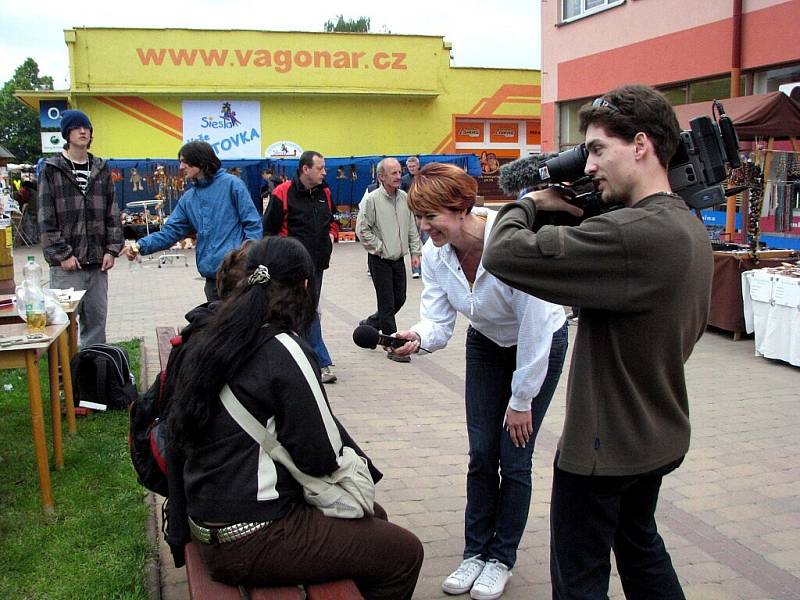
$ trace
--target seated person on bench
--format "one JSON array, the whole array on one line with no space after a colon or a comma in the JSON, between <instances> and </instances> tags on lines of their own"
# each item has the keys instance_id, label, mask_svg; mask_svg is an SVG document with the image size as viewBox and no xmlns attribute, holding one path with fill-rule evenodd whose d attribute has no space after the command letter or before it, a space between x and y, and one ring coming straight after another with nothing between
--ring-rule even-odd
<instances>
[{"instance_id":1,"label":"seated person on bench","mask_svg":"<svg viewBox=\"0 0 800 600\"><path fill-rule=\"evenodd\" d=\"M411 599L423 560L422 545L413 534L387 521L385 511L375 503L376 516L359 519L328 518L304 501L301 487L281 464L276 464L232 418L222 405L218 394L226 383L248 411L274 431L299 468L311 475L331 474L337 467L337 452L323 424L323 412L330 412L327 401L320 406L290 353L272 335L277 331L289 334L305 352L319 379L320 373L313 350L295 332L305 330L313 317L316 300L307 285L314 265L306 249L293 238L268 237L249 246L245 272L248 280L236 288L230 298L220 304L207 324L194 334L179 372L175 396L168 405L167 426L172 446L186 456L182 472L189 524L199 553L213 578L231 585L276 586L353 579L366 600L396 600ZM206 544L198 538L209 529L215 541ZM341 436L346 445L349 436Z\"/></svg>"}]
</instances>

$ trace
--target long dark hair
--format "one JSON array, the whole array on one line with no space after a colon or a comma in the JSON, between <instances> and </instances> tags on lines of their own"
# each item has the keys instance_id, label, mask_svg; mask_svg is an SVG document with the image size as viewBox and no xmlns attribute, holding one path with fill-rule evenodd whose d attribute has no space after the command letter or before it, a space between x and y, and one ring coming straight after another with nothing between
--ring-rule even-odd
<instances>
[{"instance_id":1,"label":"long dark hair","mask_svg":"<svg viewBox=\"0 0 800 600\"><path fill-rule=\"evenodd\" d=\"M212 178L221 167L221 162L215 153L211 145L206 142L200 141L193 141L187 143L182 146L178 154L178 160L184 160L189 166L200 168L205 178Z\"/></svg>"},{"instance_id":2,"label":"long dark hair","mask_svg":"<svg viewBox=\"0 0 800 600\"><path fill-rule=\"evenodd\" d=\"M209 423L219 402L218 392L237 372L259 346L259 339L263 334L262 325L267 324L282 331L304 332L311 323L315 313L316 299L306 283L314 271L313 261L305 248L295 238L267 237L250 245L247 256L245 277L250 278L258 267L266 267L270 278L260 283L247 283L236 288L228 299L222 302L206 325L191 337L178 377L175 396L169 402L167 423L172 442L180 447L187 441L197 439Z\"/></svg>"}]
</instances>

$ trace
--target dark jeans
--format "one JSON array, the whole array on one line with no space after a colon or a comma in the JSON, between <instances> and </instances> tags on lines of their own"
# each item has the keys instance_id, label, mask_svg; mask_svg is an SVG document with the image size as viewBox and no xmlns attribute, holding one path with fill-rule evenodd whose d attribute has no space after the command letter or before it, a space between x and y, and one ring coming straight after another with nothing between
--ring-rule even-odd
<instances>
[{"instance_id":1,"label":"dark jeans","mask_svg":"<svg viewBox=\"0 0 800 600\"><path fill-rule=\"evenodd\" d=\"M517 549L527 522L532 493L531 470L535 440L557 385L562 369L568 345L566 324L553 335L547 374L539 393L532 401L533 436L524 448L515 447L503 425L511 393L512 376L516 368L516 346L505 348L499 346L470 326L467 333L465 399L470 458L467 479L467 504L465 514L465 539L464 558L480 555L484 560L496 559L511 568L515 564Z\"/></svg>"},{"instance_id":2,"label":"dark jeans","mask_svg":"<svg viewBox=\"0 0 800 600\"><path fill-rule=\"evenodd\" d=\"M377 312L369 316L366 320L367 324L382 331L384 335L389 335L397 331L395 316L405 303L407 286L406 272L404 259L390 260L384 259L372 254L368 254L368 266L371 274L372 282L376 292L377 304Z\"/></svg>"},{"instance_id":3,"label":"dark jeans","mask_svg":"<svg viewBox=\"0 0 800 600\"><path fill-rule=\"evenodd\" d=\"M195 540L199 552L214 579L233 585L260 586L276 586L318 583L342 579L353 579L366 600L409 600L412 596L423 560L423 546L414 534L387 521L386 512L376 503L376 516L359 519L340 519L327 517L307 504L296 504L286 516L240 541L208 546Z\"/></svg>"},{"instance_id":4,"label":"dark jeans","mask_svg":"<svg viewBox=\"0 0 800 600\"><path fill-rule=\"evenodd\" d=\"M219 301L220 299L217 292L216 285L216 278L206 278L204 287L204 291L206 298L207 302L215 301Z\"/></svg>"},{"instance_id":5,"label":"dark jeans","mask_svg":"<svg viewBox=\"0 0 800 600\"><path fill-rule=\"evenodd\" d=\"M323 280L324 271L315 269L314 275L309 281L309 285L313 290L317 300L316 315L304 337L312 347L317 357L320 368L324 368L334 364L322 337L321 323L319 312L319 303Z\"/></svg>"},{"instance_id":6,"label":"dark jeans","mask_svg":"<svg viewBox=\"0 0 800 600\"><path fill-rule=\"evenodd\" d=\"M657 530L654 513L663 476L679 466L683 458L650 472L632 476L594 476L573 474L555 467L551 503L551 576L554 600L607 599L610 570L610 550L613 549L625 597L629 600L684 600L684 595L662 539Z\"/></svg>"}]
</instances>

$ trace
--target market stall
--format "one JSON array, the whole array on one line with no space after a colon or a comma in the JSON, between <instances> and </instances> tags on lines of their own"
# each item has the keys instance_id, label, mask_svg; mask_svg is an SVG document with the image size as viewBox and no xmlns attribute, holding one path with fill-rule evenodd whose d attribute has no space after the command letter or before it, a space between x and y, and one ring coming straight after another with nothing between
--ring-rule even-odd
<instances>
[{"instance_id":1,"label":"market stall","mask_svg":"<svg viewBox=\"0 0 800 600\"><path fill-rule=\"evenodd\" d=\"M800 267L781 266L742 273L742 296L747 332L755 334L755 354L768 358L782 360L796 366L800 366Z\"/></svg>"},{"instance_id":2,"label":"market stall","mask_svg":"<svg viewBox=\"0 0 800 600\"><path fill-rule=\"evenodd\" d=\"M760 171L761 177L758 202L753 217L759 220L760 229L764 232L762 239L770 246L778 248L800 248L800 141L800 103L781 92L731 98L722 100L727 115L732 119L743 148L747 150L748 158ZM712 102L704 102L677 106L675 110L682 128L688 128L690 119L701 116L712 116ZM736 228L735 199L730 197L725 214L725 241L736 241ZM747 192L741 198L741 215L748 216L751 198ZM742 229L747 227L749 218L741 220Z\"/></svg>"},{"instance_id":3,"label":"market stall","mask_svg":"<svg viewBox=\"0 0 800 600\"><path fill-rule=\"evenodd\" d=\"M758 263L751 257L748 251L722 251L714 252L714 273L712 282L711 299L708 324L713 327L733 333L734 339L738 340L746 330L746 326L742 298L742 274L751 270L779 266L787 260L797 260L800 256L790 251L772 251L760 253Z\"/></svg>"},{"instance_id":4,"label":"market stall","mask_svg":"<svg viewBox=\"0 0 800 600\"><path fill-rule=\"evenodd\" d=\"M109 159L118 203L121 211L125 211L129 203L156 199L162 201L161 210L165 216L170 214L185 188L185 182L179 172L177 159L147 159L133 160ZM326 157L327 181L335 204L353 206L359 203L368 185L375 181L377 164L385 156L360 156L356 157ZM299 162L298 158L288 159L239 160L222 160L223 167L236 174L244 181L260 214L261 211L260 191L263 184L260 172L270 168L276 176L290 178L294 176ZM475 155L449 154L418 155L422 165L432 162L441 162L457 164L476 177L482 174L479 159ZM408 156L396 156L403 164Z\"/></svg>"}]
</instances>

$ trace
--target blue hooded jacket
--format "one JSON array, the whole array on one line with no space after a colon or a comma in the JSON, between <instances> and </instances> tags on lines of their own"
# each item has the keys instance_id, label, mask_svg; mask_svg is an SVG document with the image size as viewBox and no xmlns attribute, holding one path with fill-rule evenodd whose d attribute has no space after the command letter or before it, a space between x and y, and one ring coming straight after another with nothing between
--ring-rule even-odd
<instances>
[{"instance_id":1,"label":"blue hooded jacket","mask_svg":"<svg viewBox=\"0 0 800 600\"><path fill-rule=\"evenodd\" d=\"M198 271L205 277L213 279L226 253L239 248L245 239L261 239L261 220L246 186L240 179L220 169L211 179L201 179L182 195L166 223L160 230L139 240L140 252L145 255L171 247L175 243L193 233L197 234L196 258Z\"/></svg>"}]
</instances>

